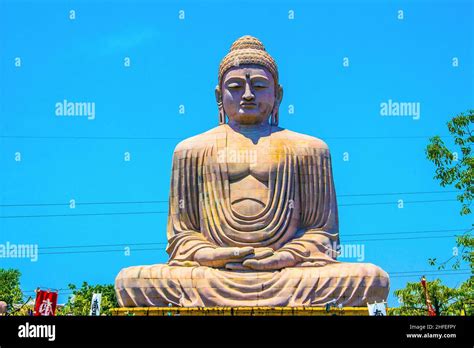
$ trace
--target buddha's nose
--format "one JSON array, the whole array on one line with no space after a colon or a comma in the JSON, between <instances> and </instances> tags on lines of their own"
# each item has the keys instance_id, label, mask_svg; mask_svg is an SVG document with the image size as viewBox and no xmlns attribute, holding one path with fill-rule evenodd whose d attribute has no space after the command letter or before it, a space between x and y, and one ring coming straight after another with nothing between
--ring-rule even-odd
<instances>
[{"instance_id":1,"label":"buddha's nose","mask_svg":"<svg viewBox=\"0 0 474 348\"><path fill-rule=\"evenodd\" d=\"M255 97L251 90L250 86L247 82L245 85L245 91L242 98L248 101L249 100L253 100Z\"/></svg>"}]
</instances>

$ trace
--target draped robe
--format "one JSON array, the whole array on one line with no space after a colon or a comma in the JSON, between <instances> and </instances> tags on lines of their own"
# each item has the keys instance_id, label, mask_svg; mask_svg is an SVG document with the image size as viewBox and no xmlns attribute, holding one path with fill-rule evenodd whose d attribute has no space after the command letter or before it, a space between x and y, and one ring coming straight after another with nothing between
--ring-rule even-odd
<instances>
[{"instance_id":1,"label":"draped robe","mask_svg":"<svg viewBox=\"0 0 474 348\"><path fill-rule=\"evenodd\" d=\"M180 142L174 152L172 169L167 232L169 260L168 264L124 268L115 280L119 303L123 306L165 306L170 303L180 306L311 306L323 305L331 301L353 306L364 305L369 301L383 301L387 298L389 281L386 272L371 264L339 263L336 258L339 242L337 205L329 149L320 139L278 128L270 137L270 162L267 205L252 215L242 215L233 210L231 203L228 164L222 155L226 151L229 132L234 132L228 125L222 125L207 132ZM292 253L297 261L296 266L272 271L237 271L201 266L193 258L200 248L239 247L266 247Z\"/></svg>"}]
</instances>

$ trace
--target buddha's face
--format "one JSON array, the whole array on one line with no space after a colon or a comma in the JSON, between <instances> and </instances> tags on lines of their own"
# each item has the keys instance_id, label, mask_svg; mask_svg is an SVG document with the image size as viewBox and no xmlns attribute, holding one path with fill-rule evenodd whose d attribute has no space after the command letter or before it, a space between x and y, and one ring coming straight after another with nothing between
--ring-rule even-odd
<instances>
[{"instance_id":1,"label":"buddha's face","mask_svg":"<svg viewBox=\"0 0 474 348\"><path fill-rule=\"evenodd\" d=\"M265 68L259 65L242 65L229 69L223 76L221 89L223 105L225 112L228 117L230 122L234 122L238 124L249 125L260 124L267 121L275 105L275 82L271 73Z\"/></svg>"}]
</instances>

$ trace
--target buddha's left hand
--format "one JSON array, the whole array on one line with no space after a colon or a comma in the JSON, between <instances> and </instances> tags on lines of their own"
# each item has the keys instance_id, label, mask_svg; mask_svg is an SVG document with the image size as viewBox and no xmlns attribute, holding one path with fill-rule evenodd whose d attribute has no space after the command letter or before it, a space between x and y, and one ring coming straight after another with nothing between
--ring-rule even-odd
<instances>
[{"instance_id":1,"label":"buddha's left hand","mask_svg":"<svg viewBox=\"0 0 474 348\"><path fill-rule=\"evenodd\" d=\"M259 260L255 259L251 259L245 260L242 264L246 267L250 269L257 270L278 270L283 268L295 266L297 263L297 261L293 254L287 251L280 251L273 254L273 255Z\"/></svg>"}]
</instances>

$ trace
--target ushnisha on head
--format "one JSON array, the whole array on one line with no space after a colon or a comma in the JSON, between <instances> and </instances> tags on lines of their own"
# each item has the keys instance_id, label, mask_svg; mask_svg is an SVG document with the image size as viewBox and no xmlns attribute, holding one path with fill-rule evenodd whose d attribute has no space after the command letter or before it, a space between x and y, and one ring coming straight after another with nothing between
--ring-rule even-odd
<instances>
[{"instance_id":1,"label":"ushnisha on head","mask_svg":"<svg viewBox=\"0 0 474 348\"><path fill-rule=\"evenodd\" d=\"M278 126L278 111L283 95L283 89L279 84L278 69L274 59L268 54L263 45L257 38L247 35L236 40L232 45L229 52L221 62L218 75L218 84L215 91L219 110L219 124L225 124L227 115L230 122L242 125L257 125L266 123L271 114L271 125Z\"/></svg>"}]
</instances>

